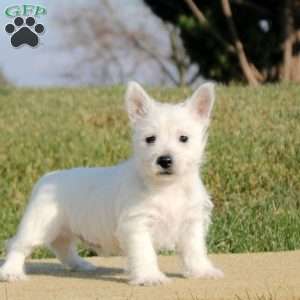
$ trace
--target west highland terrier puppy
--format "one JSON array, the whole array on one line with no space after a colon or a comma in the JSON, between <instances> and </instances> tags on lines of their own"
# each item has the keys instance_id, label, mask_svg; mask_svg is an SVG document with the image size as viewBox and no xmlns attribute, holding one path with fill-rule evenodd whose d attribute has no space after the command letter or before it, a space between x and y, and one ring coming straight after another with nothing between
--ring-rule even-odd
<instances>
[{"instance_id":1,"label":"west highland terrier puppy","mask_svg":"<svg viewBox=\"0 0 300 300\"><path fill-rule=\"evenodd\" d=\"M127 267L130 283L141 285L154 285L170 281L159 269L156 252L161 249L170 249L178 252L182 262L184 276L198 278L222 278L222 272L213 266L207 255L206 237L213 205L207 192L199 176L199 167L203 159L203 154L206 143L210 116L214 101L214 87L210 83L202 85L189 99L179 104L167 104L154 101L138 83L130 82L126 94L126 107L133 130L134 155L130 159L116 166L101 168L79 168L48 173L40 179L33 190L31 199L15 236L8 242L6 260L0 269L0 280L13 281L25 278L24 265L25 258L37 247L46 246L53 251L62 263L72 269L87 271L95 270L94 266L79 256L76 251L76 241L80 240L99 253L112 254L123 253L127 258Z\"/></svg>"}]
</instances>

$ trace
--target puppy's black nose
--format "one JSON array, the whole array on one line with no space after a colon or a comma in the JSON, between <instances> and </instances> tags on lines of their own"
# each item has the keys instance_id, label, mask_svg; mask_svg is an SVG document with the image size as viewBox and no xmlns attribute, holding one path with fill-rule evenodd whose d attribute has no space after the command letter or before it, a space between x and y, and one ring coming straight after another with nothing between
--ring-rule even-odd
<instances>
[{"instance_id":1,"label":"puppy's black nose","mask_svg":"<svg viewBox=\"0 0 300 300\"><path fill-rule=\"evenodd\" d=\"M173 162L172 159L173 158L169 155L165 155L163 156L159 156L156 162L161 168L166 169L170 168Z\"/></svg>"}]
</instances>

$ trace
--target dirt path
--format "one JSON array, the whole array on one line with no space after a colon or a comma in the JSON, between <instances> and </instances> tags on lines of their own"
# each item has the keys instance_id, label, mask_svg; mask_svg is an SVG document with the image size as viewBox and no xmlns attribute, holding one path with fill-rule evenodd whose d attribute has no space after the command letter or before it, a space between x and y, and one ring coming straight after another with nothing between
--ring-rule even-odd
<instances>
[{"instance_id":1,"label":"dirt path","mask_svg":"<svg viewBox=\"0 0 300 300\"><path fill-rule=\"evenodd\" d=\"M290 252L254 254L216 255L211 256L212 260L225 271L225 278L220 280L188 280L180 277L177 257L160 257L161 268L173 278L173 283L164 286L154 287L133 287L128 285L121 269L124 263L123 259L119 257L109 258L93 258L89 260L101 267L94 274L78 273L71 273L64 270L56 260L46 260L32 261L27 264L27 268L30 274L30 281L14 283L6 283L0 282L0 299L7 300L80 300L87 299L91 300L114 299L152 299L156 300L173 299L187 299L192 300L199 299L276 299L280 300L287 299L300 299L300 251Z\"/></svg>"}]
</instances>

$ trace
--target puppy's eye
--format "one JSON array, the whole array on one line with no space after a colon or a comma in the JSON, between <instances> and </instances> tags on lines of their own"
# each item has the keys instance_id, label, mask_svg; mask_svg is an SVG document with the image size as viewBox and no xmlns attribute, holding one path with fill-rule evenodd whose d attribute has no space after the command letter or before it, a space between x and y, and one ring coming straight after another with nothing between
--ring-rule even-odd
<instances>
[{"instance_id":1,"label":"puppy's eye","mask_svg":"<svg viewBox=\"0 0 300 300\"><path fill-rule=\"evenodd\" d=\"M151 144L155 142L156 138L156 136L149 136L148 138L147 136L145 140L147 144Z\"/></svg>"},{"instance_id":2,"label":"puppy's eye","mask_svg":"<svg viewBox=\"0 0 300 300\"><path fill-rule=\"evenodd\" d=\"M189 139L188 136L182 135L179 137L179 141L183 143L186 143L188 140Z\"/></svg>"}]
</instances>

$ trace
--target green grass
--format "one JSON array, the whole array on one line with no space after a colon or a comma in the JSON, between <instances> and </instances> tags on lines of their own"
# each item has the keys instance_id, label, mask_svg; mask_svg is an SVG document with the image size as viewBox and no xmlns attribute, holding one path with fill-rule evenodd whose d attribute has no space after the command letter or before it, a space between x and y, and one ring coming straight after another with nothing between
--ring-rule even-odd
<instances>
[{"instance_id":1,"label":"green grass","mask_svg":"<svg viewBox=\"0 0 300 300\"><path fill-rule=\"evenodd\" d=\"M216 252L235 252L289 250L300 247L300 86L292 85L271 85L257 89L246 87L217 87L218 100L215 107L207 151L207 161L202 171L204 180L213 197L215 205L213 222L209 239L209 250ZM130 140L130 132L123 106L123 88L50 89L40 90L8 88L0 88L0 255L3 254L4 240L14 234L34 182L43 174L51 170L81 166L91 166L112 165L128 157L131 151ZM187 89L158 89L150 91L158 99L174 101L181 99L191 92ZM34 253L37 257L47 256L48 252L41 250Z\"/></svg>"}]
</instances>

